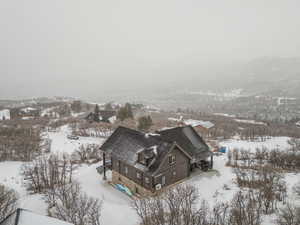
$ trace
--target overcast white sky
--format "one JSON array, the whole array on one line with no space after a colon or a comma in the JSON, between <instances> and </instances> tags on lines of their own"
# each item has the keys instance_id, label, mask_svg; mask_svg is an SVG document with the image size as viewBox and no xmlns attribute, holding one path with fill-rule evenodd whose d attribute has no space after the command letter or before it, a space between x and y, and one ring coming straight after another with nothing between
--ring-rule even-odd
<instances>
[{"instance_id":1,"label":"overcast white sky","mask_svg":"<svg viewBox=\"0 0 300 225\"><path fill-rule=\"evenodd\" d=\"M164 84L175 81L178 76L182 80L197 76L205 78L205 70L225 63L248 60L259 57L272 56L294 57L300 54L300 0L294 0L47 0L0 0L0 99L35 96L71 95L87 97L96 96L103 91L155 86L159 83Z\"/></svg>"}]
</instances>

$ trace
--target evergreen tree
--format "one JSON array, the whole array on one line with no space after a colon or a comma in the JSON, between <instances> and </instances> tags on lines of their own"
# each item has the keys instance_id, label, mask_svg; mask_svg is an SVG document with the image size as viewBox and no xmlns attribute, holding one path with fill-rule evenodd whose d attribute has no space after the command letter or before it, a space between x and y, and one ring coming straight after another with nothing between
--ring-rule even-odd
<instances>
[{"instance_id":1,"label":"evergreen tree","mask_svg":"<svg viewBox=\"0 0 300 225\"><path fill-rule=\"evenodd\" d=\"M113 109L112 104L110 102L105 105L105 110L112 111Z\"/></svg>"},{"instance_id":2,"label":"evergreen tree","mask_svg":"<svg viewBox=\"0 0 300 225\"><path fill-rule=\"evenodd\" d=\"M73 101L71 105L71 108L73 111L78 113L81 112L82 108L82 104L81 101L77 100L75 101Z\"/></svg>"},{"instance_id":3,"label":"evergreen tree","mask_svg":"<svg viewBox=\"0 0 300 225\"><path fill-rule=\"evenodd\" d=\"M139 118L138 121L138 129L142 131L148 131L153 124L153 122L150 116L143 116Z\"/></svg>"},{"instance_id":4,"label":"evergreen tree","mask_svg":"<svg viewBox=\"0 0 300 225\"><path fill-rule=\"evenodd\" d=\"M100 117L99 119L100 115L100 110L98 104L96 104L94 111L94 121L96 122L100 122Z\"/></svg>"},{"instance_id":5,"label":"evergreen tree","mask_svg":"<svg viewBox=\"0 0 300 225\"><path fill-rule=\"evenodd\" d=\"M127 115L127 118L129 118L133 119L133 116L132 107L130 103L126 103L125 106L126 111Z\"/></svg>"},{"instance_id":6,"label":"evergreen tree","mask_svg":"<svg viewBox=\"0 0 300 225\"><path fill-rule=\"evenodd\" d=\"M117 114L117 118L122 121L126 120L125 119L129 118L133 119L133 114L131 105L128 103L126 103L125 106L120 108Z\"/></svg>"}]
</instances>

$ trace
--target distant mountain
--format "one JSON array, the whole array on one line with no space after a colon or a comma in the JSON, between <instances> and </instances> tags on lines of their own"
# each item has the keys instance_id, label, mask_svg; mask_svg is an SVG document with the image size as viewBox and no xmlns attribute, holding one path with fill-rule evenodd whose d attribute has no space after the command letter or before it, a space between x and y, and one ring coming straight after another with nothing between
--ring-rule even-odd
<instances>
[{"instance_id":1,"label":"distant mountain","mask_svg":"<svg viewBox=\"0 0 300 225\"><path fill-rule=\"evenodd\" d=\"M300 97L300 58L261 58L250 62L242 66L235 71L235 73L231 79L232 79L233 88L241 88L245 91L249 93L262 94L267 94L279 96L283 96Z\"/></svg>"}]
</instances>

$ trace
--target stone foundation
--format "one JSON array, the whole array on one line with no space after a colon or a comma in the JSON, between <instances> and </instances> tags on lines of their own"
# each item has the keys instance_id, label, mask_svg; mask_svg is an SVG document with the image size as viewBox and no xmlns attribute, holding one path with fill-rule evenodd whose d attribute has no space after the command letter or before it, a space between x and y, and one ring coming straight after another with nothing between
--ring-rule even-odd
<instances>
[{"instance_id":1,"label":"stone foundation","mask_svg":"<svg viewBox=\"0 0 300 225\"><path fill-rule=\"evenodd\" d=\"M186 178L170 185L162 188L163 189L153 192L147 189L136 183L124 176L115 171L112 171L112 183L117 184L121 184L129 188L132 193L137 196L144 197L154 196L162 194L163 192L183 182L189 178Z\"/></svg>"},{"instance_id":2,"label":"stone foundation","mask_svg":"<svg viewBox=\"0 0 300 225\"><path fill-rule=\"evenodd\" d=\"M117 184L121 184L125 186L130 189L130 190L134 195L147 196L152 196L156 194L154 191L154 193L138 184L137 184L131 180L115 171L112 171L112 183Z\"/></svg>"}]
</instances>

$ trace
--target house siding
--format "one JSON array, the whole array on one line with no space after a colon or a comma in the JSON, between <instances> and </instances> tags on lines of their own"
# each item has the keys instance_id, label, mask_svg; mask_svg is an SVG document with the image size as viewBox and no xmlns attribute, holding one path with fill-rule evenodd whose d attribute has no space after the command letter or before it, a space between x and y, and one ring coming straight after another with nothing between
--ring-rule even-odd
<instances>
[{"instance_id":1,"label":"house siding","mask_svg":"<svg viewBox=\"0 0 300 225\"><path fill-rule=\"evenodd\" d=\"M157 184L162 184L163 186L167 186L177 182L183 179L184 179L190 175L190 171L189 158L180 150L176 147L167 155L167 156L163 163L159 169L156 173L157 174L154 178L154 186ZM169 155L175 155L176 160L174 164L170 164L168 158ZM165 179L165 184L163 184L163 179Z\"/></svg>"},{"instance_id":2,"label":"house siding","mask_svg":"<svg viewBox=\"0 0 300 225\"><path fill-rule=\"evenodd\" d=\"M123 162L112 157L111 159L112 165L112 170L118 173L134 182L142 187L147 188L145 189L153 190L153 181L152 177L135 168L131 166L126 164ZM146 178L149 178L149 183L146 182ZM137 177L137 173L141 174L140 175L140 178ZM124 168L127 168L127 174L125 171L126 169Z\"/></svg>"},{"instance_id":3,"label":"house siding","mask_svg":"<svg viewBox=\"0 0 300 225\"><path fill-rule=\"evenodd\" d=\"M115 184L120 178L119 183L124 183L130 186L130 190L133 186L133 184L127 181L128 180L124 181L124 177L125 177L140 187L144 188L152 192L155 192L155 186L158 184L162 184L162 187L166 187L184 179L189 176L190 172L189 160L187 156L180 150L176 147L166 156L158 171L155 173L156 175L151 176L148 174L146 174L132 166L128 165L121 161L113 157L111 159L112 165L112 169L115 176L113 179L113 181ZM175 156L175 162L172 164L169 163L169 155ZM138 172L140 174L140 178L136 177ZM148 177L149 183L145 182ZM132 191L135 192L134 188Z\"/></svg>"}]
</instances>

